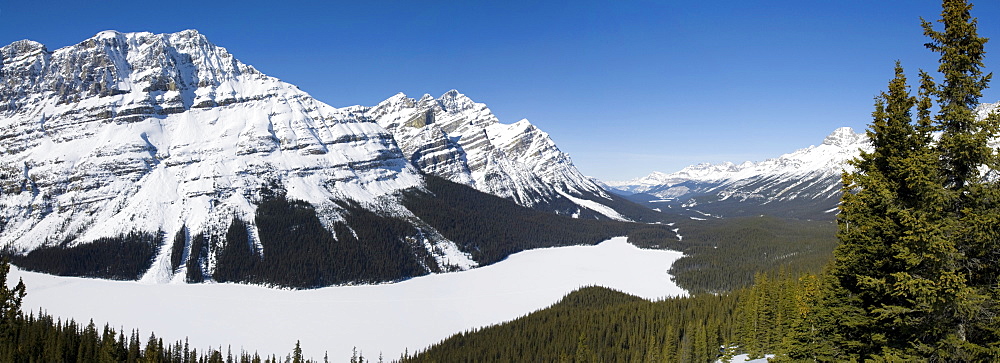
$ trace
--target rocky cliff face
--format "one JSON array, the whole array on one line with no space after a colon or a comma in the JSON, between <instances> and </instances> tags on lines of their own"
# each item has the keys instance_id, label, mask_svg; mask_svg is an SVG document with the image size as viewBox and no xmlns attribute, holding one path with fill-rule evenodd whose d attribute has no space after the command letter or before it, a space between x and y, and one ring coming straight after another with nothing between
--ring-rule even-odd
<instances>
[{"instance_id":1,"label":"rocky cliff face","mask_svg":"<svg viewBox=\"0 0 1000 363\"><path fill-rule=\"evenodd\" d=\"M417 100L400 93L371 108L359 108L394 135L403 152L415 167L426 173L439 176L455 182L472 186L481 191L513 200L523 206L570 215L618 219L628 219L613 208L614 202L609 194L578 171L567 154L560 151L549 136L526 120L510 124L502 124L484 104L475 102L457 91L452 90L437 98L426 95Z\"/></svg>"}]
</instances>

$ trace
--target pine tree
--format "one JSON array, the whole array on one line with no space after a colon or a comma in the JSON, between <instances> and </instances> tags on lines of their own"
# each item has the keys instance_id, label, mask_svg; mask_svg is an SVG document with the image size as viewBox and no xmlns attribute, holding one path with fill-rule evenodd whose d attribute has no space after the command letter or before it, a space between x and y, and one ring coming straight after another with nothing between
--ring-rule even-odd
<instances>
[{"instance_id":1,"label":"pine tree","mask_svg":"<svg viewBox=\"0 0 1000 363\"><path fill-rule=\"evenodd\" d=\"M926 46L941 54L940 68L944 81L939 85L923 71L918 97L910 96L902 68L898 63L887 93L878 96L869 135L874 150L852 161L853 171L845 174L838 237L841 243L828 270L815 314L823 340L817 345L831 347L819 360L907 360L978 361L999 359L997 343L997 272L1000 225L997 184L984 178L981 168L997 169L997 153L986 144L998 132L996 116L978 121L974 111L990 77L981 73L984 39L976 35L976 21L968 14L972 6L961 0L944 0L942 18L944 32L935 31L930 23L923 21L925 33L933 41ZM940 112L931 119L932 97L937 99ZM932 131L941 131L940 141L933 141ZM803 356L802 351L792 351L789 356Z\"/></svg>"},{"instance_id":2,"label":"pine tree","mask_svg":"<svg viewBox=\"0 0 1000 363\"><path fill-rule=\"evenodd\" d=\"M302 350L300 345L300 341L297 340L293 352L293 358L292 362L295 363L303 363L304 361Z\"/></svg>"},{"instance_id":3,"label":"pine tree","mask_svg":"<svg viewBox=\"0 0 1000 363\"><path fill-rule=\"evenodd\" d=\"M20 278L18 284L11 288L8 287L7 278L10 268L9 260L5 258L0 258L0 338L5 338L12 333L21 316L21 303L26 294L24 282Z\"/></svg>"},{"instance_id":4,"label":"pine tree","mask_svg":"<svg viewBox=\"0 0 1000 363\"><path fill-rule=\"evenodd\" d=\"M782 347L779 351L782 355L777 357L776 361L818 361L819 357L832 355L828 344L820 337L819 324L820 319L816 312L820 292L819 278L815 275L807 274L800 277L793 291L793 314L788 331L784 336Z\"/></svg>"},{"instance_id":5,"label":"pine tree","mask_svg":"<svg viewBox=\"0 0 1000 363\"><path fill-rule=\"evenodd\" d=\"M739 344L742 351L748 353L751 358L762 358L767 351L767 335L771 328L771 315L767 305L769 297L766 290L770 283L766 275L758 273L754 278L754 283L740 301L736 313L738 317L738 332Z\"/></svg>"},{"instance_id":6,"label":"pine tree","mask_svg":"<svg viewBox=\"0 0 1000 363\"><path fill-rule=\"evenodd\" d=\"M997 295L1000 252L1000 218L997 181L985 178L981 168L987 167L995 171L1000 169L997 152L987 144L1000 130L1000 117L995 113L990 117L978 120L975 111L983 90L988 87L992 74L983 75L982 70L986 39L977 35L977 20L970 15L972 5L963 1L944 1L941 23L945 26L942 31L936 31L931 23L923 21L924 34L932 40L925 47L940 54L940 71L944 80L933 90L941 109L935 118L937 129L942 133L937 148L940 155L940 166L946 178L942 210L949 223L946 232L955 242L954 261L948 261L958 273L957 281L962 284L955 302L946 305L940 312L941 326L948 327L943 342L924 349L934 350L946 360L982 359L989 356L996 360L1000 355L1000 347L995 346L1000 337L995 319L1000 310L997 306Z\"/></svg>"}]
</instances>

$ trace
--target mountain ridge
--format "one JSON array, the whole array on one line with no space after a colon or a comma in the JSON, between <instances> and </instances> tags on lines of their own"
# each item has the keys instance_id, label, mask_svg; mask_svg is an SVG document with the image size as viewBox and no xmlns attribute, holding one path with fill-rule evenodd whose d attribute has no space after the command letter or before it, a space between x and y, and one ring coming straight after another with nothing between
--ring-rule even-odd
<instances>
[{"instance_id":1,"label":"mountain ridge","mask_svg":"<svg viewBox=\"0 0 1000 363\"><path fill-rule=\"evenodd\" d=\"M331 107L294 86L255 70L193 29L169 34L102 32L77 44L51 51L38 42L19 41L0 48L0 205L0 246L19 263L57 269L59 258L82 252L102 257L77 267L70 274L106 274L117 250L139 247L124 276L134 273L134 266L149 265L137 279L149 282L195 282L225 275L237 281L273 280L266 272L278 268L317 268L324 279L312 280L299 274L292 285L308 287L333 283L378 282L426 273L478 267L472 253L470 241L452 241L402 203L415 191L428 190L427 175L456 175L457 184L434 184L447 189L466 185L542 211L589 219L627 219L613 210L622 207L640 215L653 214L615 197L584 178L545 133L526 122L502 125L488 108L453 90L437 99L427 96L415 101L399 94L375 107ZM260 229L259 222L279 230L294 231L301 226L331 243L350 243L348 250L317 246L322 255L289 267L269 259L269 251L284 251L280 235ZM388 105L424 116L424 125L413 135L394 134L380 125ZM489 255L490 262L516 251L538 246L527 243ZM443 160L434 148L462 153L458 160ZM531 162L535 151L546 152L552 165ZM564 243L597 243L596 233L587 238L568 237ZM564 183L550 186L542 177L557 177L561 173L569 175ZM380 243L377 251L390 251L394 256L366 250L369 242ZM362 260L339 267L345 253ZM539 238L540 247L560 243ZM400 261L400 271L386 261ZM484 218L474 212L464 218Z\"/></svg>"},{"instance_id":2,"label":"mountain ridge","mask_svg":"<svg viewBox=\"0 0 1000 363\"><path fill-rule=\"evenodd\" d=\"M481 191L510 199L526 207L555 212L559 214L630 220L607 205L613 204L613 197L602 188L578 171L567 154L559 150L548 134L533 125L525 119L509 124L502 124L485 104L475 102L456 90L451 90L436 98L426 94L419 99L410 98L401 92L371 108L356 106L394 135L404 153L415 167L423 172L473 187Z\"/></svg>"},{"instance_id":3,"label":"mountain ridge","mask_svg":"<svg viewBox=\"0 0 1000 363\"><path fill-rule=\"evenodd\" d=\"M866 132L857 132L849 127L839 127L825 137L821 143L758 162L747 161L740 164L725 162L716 164L704 163L689 166L673 173L653 172L645 176L626 181L604 181L610 191L619 193L629 199L666 212L678 213L692 218L752 216L764 214L803 219L831 219L835 217L841 191L841 172L852 170L848 161L860 155L860 151L872 151ZM977 117L983 118L1000 107L1000 103L982 103L976 110ZM1000 140L993 140L994 147L1000 146Z\"/></svg>"}]
</instances>

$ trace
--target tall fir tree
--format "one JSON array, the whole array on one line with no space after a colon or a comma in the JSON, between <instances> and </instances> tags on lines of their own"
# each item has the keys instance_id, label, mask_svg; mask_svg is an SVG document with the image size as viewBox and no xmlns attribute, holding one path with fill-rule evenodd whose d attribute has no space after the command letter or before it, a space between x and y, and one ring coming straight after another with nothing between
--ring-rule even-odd
<instances>
[{"instance_id":1,"label":"tall fir tree","mask_svg":"<svg viewBox=\"0 0 1000 363\"><path fill-rule=\"evenodd\" d=\"M941 55L939 69L944 81L937 85L929 74L922 72L918 97L910 96L902 67L897 62L895 78L890 82L888 92L879 95L868 135L874 150L852 161L853 171L845 174L838 237L841 243L827 272L815 311L804 321L816 321L823 339L815 344L831 347L818 360L869 360L990 361L1000 359L997 300L1000 223L1000 187L983 171L998 170L997 151L987 144L998 132L998 117L977 118L975 107L991 76L982 74L985 39L976 34L977 21L970 16L971 5L962 0L943 0L942 31L936 31L931 23L922 20L924 32L932 41L925 46ZM932 119L931 110L935 99L940 110ZM936 142L931 132L941 132Z\"/></svg>"},{"instance_id":2,"label":"tall fir tree","mask_svg":"<svg viewBox=\"0 0 1000 363\"><path fill-rule=\"evenodd\" d=\"M302 350L300 345L300 341L297 340L292 354L292 362L295 363L301 363L305 362L303 356Z\"/></svg>"},{"instance_id":3,"label":"tall fir tree","mask_svg":"<svg viewBox=\"0 0 1000 363\"><path fill-rule=\"evenodd\" d=\"M935 175L933 159L922 156L930 154L923 135L911 122L911 110L918 102L909 93L903 68L897 62L894 79L889 83L889 90L876 98L876 105L868 135L873 147L872 152L864 152L851 163L855 170L843 175L844 194L838 219L840 244L836 249L833 263L827 273L821 303L827 311L823 316L834 320L829 322L826 333L835 348L832 359L866 359L882 355L897 355L908 347L910 335L885 333L909 328L917 323L920 308L911 294L897 290L901 281L907 278L919 262L902 260L900 254L916 245L925 245L935 234L915 231L932 224L927 221L927 214L920 212L926 195L931 194L921 187L928 186L909 176Z\"/></svg>"},{"instance_id":4,"label":"tall fir tree","mask_svg":"<svg viewBox=\"0 0 1000 363\"><path fill-rule=\"evenodd\" d=\"M5 339L12 335L19 322L22 315L21 308L22 300L26 294L24 282L21 279L14 287L8 287L7 278L10 268L9 260L5 258L0 258L0 338Z\"/></svg>"},{"instance_id":5,"label":"tall fir tree","mask_svg":"<svg viewBox=\"0 0 1000 363\"><path fill-rule=\"evenodd\" d=\"M934 119L936 127L941 133L937 148L940 158L940 167L945 177L942 213L947 222L945 233L955 244L953 267L962 283L954 302L948 302L940 313L940 326L948 327L944 339L935 346L928 347L947 360L1000 359L998 321L997 290L1000 286L998 278L1000 260L1000 219L997 180L984 173L984 169L999 170L997 151L987 144L1000 130L1000 117L996 114L983 118L977 118L976 111L983 90L988 87L992 74L983 74L986 38L977 35L977 20L971 16L972 5L962 1L949 0L944 2L942 17L943 31L935 30L932 22L922 21L924 32L931 40L925 47L940 54L939 72L943 75L942 81L932 92L937 99L940 109Z\"/></svg>"},{"instance_id":6,"label":"tall fir tree","mask_svg":"<svg viewBox=\"0 0 1000 363\"><path fill-rule=\"evenodd\" d=\"M830 356L830 348L826 340L821 337L818 324L821 319L814 313L820 293L819 279L816 275L806 274L798 278L798 283L791 292L794 305L792 310L793 314L788 332L784 335L782 345L778 353L783 353L771 361L818 361L820 356Z\"/></svg>"}]
</instances>

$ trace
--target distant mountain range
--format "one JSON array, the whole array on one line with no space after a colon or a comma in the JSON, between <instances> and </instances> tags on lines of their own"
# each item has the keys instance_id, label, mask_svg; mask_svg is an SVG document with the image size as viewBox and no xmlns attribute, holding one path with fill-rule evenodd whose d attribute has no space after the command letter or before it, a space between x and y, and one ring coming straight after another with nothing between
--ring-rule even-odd
<instances>
[{"instance_id":1,"label":"distant mountain range","mask_svg":"<svg viewBox=\"0 0 1000 363\"><path fill-rule=\"evenodd\" d=\"M694 219L766 215L804 219L831 219L835 217L840 197L842 171L851 169L848 161L858 156L861 150L872 151L867 136L848 127L842 127L829 134L821 143L770 159L759 162L709 164L705 163L690 166L673 173L654 172L644 177L626 181L608 181L603 184L610 190L665 213L684 215ZM977 110L979 117L984 117L1000 106L1000 102L991 104L982 104Z\"/></svg>"},{"instance_id":2,"label":"distant mountain range","mask_svg":"<svg viewBox=\"0 0 1000 363\"><path fill-rule=\"evenodd\" d=\"M268 283L300 287L397 279L431 272L471 268L523 249L558 244L595 243L603 233L523 243L517 246L490 247L472 237L455 238L454 223L500 223L506 219L488 215L500 200L466 194L447 208L479 207L481 212L465 212L466 221L437 219L431 214L448 212L421 207L466 186L541 211L590 220L654 220L657 214L610 193L582 175L546 134L525 120L502 125L487 107L455 91L417 100L398 94L375 106L334 108L291 85L248 66L195 30L169 34L102 32L80 43L53 51L28 39L0 48L0 237L0 246L22 266L53 273L144 280L151 282L221 280ZM291 266L304 269L294 278L275 278L272 269ZM451 182L429 181L437 176Z\"/></svg>"}]
</instances>

